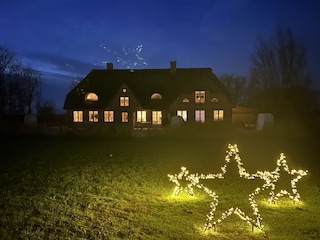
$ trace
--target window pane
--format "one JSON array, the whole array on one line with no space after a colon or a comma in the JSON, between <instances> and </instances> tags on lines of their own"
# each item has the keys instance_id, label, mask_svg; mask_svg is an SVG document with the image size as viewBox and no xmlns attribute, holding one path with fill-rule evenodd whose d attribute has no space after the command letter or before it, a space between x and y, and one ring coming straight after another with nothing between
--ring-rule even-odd
<instances>
[{"instance_id":1,"label":"window pane","mask_svg":"<svg viewBox=\"0 0 320 240\"><path fill-rule=\"evenodd\" d=\"M205 110L196 110L195 113L195 121L198 122L204 123L205 121Z\"/></svg>"},{"instance_id":2,"label":"window pane","mask_svg":"<svg viewBox=\"0 0 320 240\"><path fill-rule=\"evenodd\" d=\"M195 91L195 103L205 103L205 91Z\"/></svg>"},{"instance_id":3,"label":"window pane","mask_svg":"<svg viewBox=\"0 0 320 240\"><path fill-rule=\"evenodd\" d=\"M128 112L122 112L122 122L128 122Z\"/></svg>"},{"instance_id":4,"label":"window pane","mask_svg":"<svg viewBox=\"0 0 320 240\"><path fill-rule=\"evenodd\" d=\"M162 112L160 111L153 111L152 114L152 124L161 124L162 114Z\"/></svg>"},{"instance_id":5,"label":"window pane","mask_svg":"<svg viewBox=\"0 0 320 240\"><path fill-rule=\"evenodd\" d=\"M186 120L187 122L187 110L178 110L177 112L177 116L181 116L185 122Z\"/></svg>"},{"instance_id":6,"label":"window pane","mask_svg":"<svg viewBox=\"0 0 320 240\"><path fill-rule=\"evenodd\" d=\"M120 106L129 106L129 97L120 97Z\"/></svg>"},{"instance_id":7,"label":"window pane","mask_svg":"<svg viewBox=\"0 0 320 240\"><path fill-rule=\"evenodd\" d=\"M104 121L107 122L113 122L114 120L114 112L112 111L104 111Z\"/></svg>"},{"instance_id":8,"label":"window pane","mask_svg":"<svg viewBox=\"0 0 320 240\"><path fill-rule=\"evenodd\" d=\"M83 112L81 111L73 111L73 122L83 122Z\"/></svg>"},{"instance_id":9,"label":"window pane","mask_svg":"<svg viewBox=\"0 0 320 240\"><path fill-rule=\"evenodd\" d=\"M85 101L98 101L98 96L94 93L88 93L85 98Z\"/></svg>"},{"instance_id":10,"label":"window pane","mask_svg":"<svg viewBox=\"0 0 320 240\"><path fill-rule=\"evenodd\" d=\"M89 111L89 121L92 122L98 122L98 111Z\"/></svg>"},{"instance_id":11,"label":"window pane","mask_svg":"<svg viewBox=\"0 0 320 240\"><path fill-rule=\"evenodd\" d=\"M220 109L221 110L214 110L213 113L213 117L214 121L222 121L224 116L224 111Z\"/></svg>"},{"instance_id":12,"label":"window pane","mask_svg":"<svg viewBox=\"0 0 320 240\"><path fill-rule=\"evenodd\" d=\"M146 111L137 111L137 117L136 121L139 122L146 122Z\"/></svg>"}]
</instances>

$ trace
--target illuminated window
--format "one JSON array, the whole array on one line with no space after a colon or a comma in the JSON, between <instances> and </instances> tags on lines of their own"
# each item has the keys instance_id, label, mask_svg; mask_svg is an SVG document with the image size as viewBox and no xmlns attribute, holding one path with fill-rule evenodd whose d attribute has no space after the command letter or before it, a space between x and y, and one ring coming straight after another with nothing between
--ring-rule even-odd
<instances>
[{"instance_id":1,"label":"illuminated window","mask_svg":"<svg viewBox=\"0 0 320 240\"><path fill-rule=\"evenodd\" d=\"M129 97L120 97L120 106L129 106Z\"/></svg>"},{"instance_id":2,"label":"illuminated window","mask_svg":"<svg viewBox=\"0 0 320 240\"><path fill-rule=\"evenodd\" d=\"M189 103L189 99L187 98L185 98L181 101L184 103Z\"/></svg>"},{"instance_id":3,"label":"illuminated window","mask_svg":"<svg viewBox=\"0 0 320 240\"><path fill-rule=\"evenodd\" d=\"M98 122L98 111L89 111L89 121L92 122Z\"/></svg>"},{"instance_id":4,"label":"illuminated window","mask_svg":"<svg viewBox=\"0 0 320 240\"><path fill-rule=\"evenodd\" d=\"M220 102L217 100L219 99L215 97L211 99L211 102L215 103Z\"/></svg>"},{"instance_id":5,"label":"illuminated window","mask_svg":"<svg viewBox=\"0 0 320 240\"><path fill-rule=\"evenodd\" d=\"M114 120L114 111L104 111L104 122L113 122Z\"/></svg>"},{"instance_id":6,"label":"illuminated window","mask_svg":"<svg viewBox=\"0 0 320 240\"><path fill-rule=\"evenodd\" d=\"M88 93L87 95L86 93L85 100L85 101L94 102L94 101L98 101L98 96L94 93Z\"/></svg>"},{"instance_id":7,"label":"illuminated window","mask_svg":"<svg viewBox=\"0 0 320 240\"><path fill-rule=\"evenodd\" d=\"M137 111L136 118L137 116L136 121L139 122L146 122L146 111Z\"/></svg>"},{"instance_id":8,"label":"illuminated window","mask_svg":"<svg viewBox=\"0 0 320 240\"><path fill-rule=\"evenodd\" d=\"M126 87L125 89L124 87L122 90L123 93L126 93L127 91Z\"/></svg>"},{"instance_id":9,"label":"illuminated window","mask_svg":"<svg viewBox=\"0 0 320 240\"><path fill-rule=\"evenodd\" d=\"M195 110L195 121L198 122L204 123L205 121L205 110Z\"/></svg>"},{"instance_id":10,"label":"illuminated window","mask_svg":"<svg viewBox=\"0 0 320 240\"><path fill-rule=\"evenodd\" d=\"M195 91L195 103L205 103L205 91Z\"/></svg>"},{"instance_id":11,"label":"illuminated window","mask_svg":"<svg viewBox=\"0 0 320 240\"><path fill-rule=\"evenodd\" d=\"M177 112L177 116L178 116L182 117L184 121L187 121L187 110L178 110Z\"/></svg>"},{"instance_id":12,"label":"illuminated window","mask_svg":"<svg viewBox=\"0 0 320 240\"><path fill-rule=\"evenodd\" d=\"M152 111L152 124L156 124L157 125L161 124L162 114L162 112L160 111Z\"/></svg>"},{"instance_id":13,"label":"illuminated window","mask_svg":"<svg viewBox=\"0 0 320 240\"><path fill-rule=\"evenodd\" d=\"M154 93L151 97L151 99L162 99L162 96L158 93Z\"/></svg>"},{"instance_id":14,"label":"illuminated window","mask_svg":"<svg viewBox=\"0 0 320 240\"><path fill-rule=\"evenodd\" d=\"M224 112L221 108L220 110L214 110L213 113L213 120L216 121L222 121L224 116Z\"/></svg>"},{"instance_id":15,"label":"illuminated window","mask_svg":"<svg viewBox=\"0 0 320 240\"><path fill-rule=\"evenodd\" d=\"M83 111L73 111L73 122L83 122Z\"/></svg>"},{"instance_id":16,"label":"illuminated window","mask_svg":"<svg viewBox=\"0 0 320 240\"><path fill-rule=\"evenodd\" d=\"M128 122L128 112L122 112L122 122Z\"/></svg>"}]
</instances>

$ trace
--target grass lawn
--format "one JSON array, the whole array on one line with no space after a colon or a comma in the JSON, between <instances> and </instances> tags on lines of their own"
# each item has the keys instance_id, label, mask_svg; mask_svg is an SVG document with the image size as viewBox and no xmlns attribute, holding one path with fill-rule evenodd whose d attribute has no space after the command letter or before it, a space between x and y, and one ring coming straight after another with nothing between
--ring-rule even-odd
<instances>
[{"instance_id":1,"label":"grass lawn","mask_svg":"<svg viewBox=\"0 0 320 240\"><path fill-rule=\"evenodd\" d=\"M214 138L88 138L60 136L7 136L1 148L0 179L0 239L320 239L319 173L320 167L318 152L320 142L315 138L303 136L297 137L287 137L252 134L233 134ZM221 172L228 143L237 143L242 161L247 171L253 173L259 170L273 171L276 167L276 162L281 152L286 154L289 168L308 169L309 173L298 182L297 186L302 202L294 204L285 197L275 204L267 204L268 191L262 191L256 199L263 222L263 231L256 229L252 232L250 226L236 215L232 215L223 221L216 230L204 231L207 216L210 211L211 198L199 189L195 189L195 194L192 198L185 193L174 196L172 194L175 184L169 181L167 174L179 174L181 166L186 166L191 173L212 173ZM221 197L216 213L216 217L227 209L230 202L235 203L249 215L253 215L246 194L262 184L261 180L244 182L238 180L226 182L219 180L205 180L205 184Z\"/></svg>"}]
</instances>

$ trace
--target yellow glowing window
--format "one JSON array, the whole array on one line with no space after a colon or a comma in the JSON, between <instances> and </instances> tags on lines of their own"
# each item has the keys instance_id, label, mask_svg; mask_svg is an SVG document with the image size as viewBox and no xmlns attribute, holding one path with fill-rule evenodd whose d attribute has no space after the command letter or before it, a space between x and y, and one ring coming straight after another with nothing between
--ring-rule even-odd
<instances>
[{"instance_id":1,"label":"yellow glowing window","mask_svg":"<svg viewBox=\"0 0 320 240\"><path fill-rule=\"evenodd\" d=\"M204 123L205 121L205 110L195 110L195 121L198 122Z\"/></svg>"},{"instance_id":2,"label":"yellow glowing window","mask_svg":"<svg viewBox=\"0 0 320 240\"><path fill-rule=\"evenodd\" d=\"M98 101L98 96L94 93L88 93L87 95L86 93L85 100L86 101Z\"/></svg>"},{"instance_id":3,"label":"yellow glowing window","mask_svg":"<svg viewBox=\"0 0 320 240\"><path fill-rule=\"evenodd\" d=\"M224 117L224 110L220 109L218 110L214 110L213 113L213 120L216 121L222 121Z\"/></svg>"},{"instance_id":4,"label":"yellow glowing window","mask_svg":"<svg viewBox=\"0 0 320 240\"><path fill-rule=\"evenodd\" d=\"M181 101L184 103L189 103L189 99L187 98L185 98Z\"/></svg>"},{"instance_id":5,"label":"yellow glowing window","mask_svg":"<svg viewBox=\"0 0 320 240\"><path fill-rule=\"evenodd\" d=\"M73 111L73 122L83 122L83 111Z\"/></svg>"},{"instance_id":6,"label":"yellow glowing window","mask_svg":"<svg viewBox=\"0 0 320 240\"><path fill-rule=\"evenodd\" d=\"M120 106L129 106L129 97L120 97Z\"/></svg>"},{"instance_id":7,"label":"yellow glowing window","mask_svg":"<svg viewBox=\"0 0 320 240\"><path fill-rule=\"evenodd\" d=\"M114 111L104 111L104 122L114 122Z\"/></svg>"},{"instance_id":8,"label":"yellow glowing window","mask_svg":"<svg viewBox=\"0 0 320 240\"><path fill-rule=\"evenodd\" d=\"M96 111L89 111L89 122L98 122L98 111L94 110Z\"/></svg>"},{"instance_id":9,"label":"yellow glowing window","mask_svg":"<svg viewBox=\"0 0 320 240\"><path fill-rule=\"evenodd\" d=\"M122 122L128 122L128 112L122 112Z\"/></svg>"},{"instance_id":10,"label":"yellow glowing window","mask_svg":"<svg viewBox=\"0 0 320 240\"><path fill-rule=\"evenodd\" d=\"M162 96L158 93L154 93L151 97L151 99L162 99Z\"/></svg>"},{"instance_id":11,"label":"yellow glowing window","mask_svg":"<svg viewBox=\"0 0 320 240\"><path fill-rule=\"evenodd\" d=\"M187 110L177 110L177 116L178 116L182 117L184 121L187 121Z\"/></svg>"},{"instance_id":12,"label":"yellow glowing window","mask_svg":"<svg viewBox=\"0 0 320 240\"><path fill-rule=\"evenodd\" d=\"M205 91L195 91L195 103L205 103Z\"/></svg>"},{"instance_id":13,"label":"yellow glowing window","mask_svg":"<svg viewBox=\"0 0 320 240\"><path fill-rule=\"evenodd\" d=\"M163 122L161 122L162 116L162 112L160 111L152 111L152 124L159 125Z\"/></svg>"},{"instance_id":14,"label":"yellow glowing window","mask_svg":"<svg viewBox=\"0 0 320 240\"><path fill-rule=\"evenodd\" d=\"M147 118L146 120L146 111L137 111L136 117L136 121L139 122L146 122Z\"/></svg>"}]
</instances>

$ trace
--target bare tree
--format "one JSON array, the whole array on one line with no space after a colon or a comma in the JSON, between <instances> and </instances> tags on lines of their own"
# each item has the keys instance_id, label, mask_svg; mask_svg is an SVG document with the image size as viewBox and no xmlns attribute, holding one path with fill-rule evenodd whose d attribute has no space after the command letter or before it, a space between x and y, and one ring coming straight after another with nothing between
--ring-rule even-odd
<instances>
[{"instance_id":1,"label":"bare tree","mask_svg":"<svg viewBox=\"0 0 320 240\"><path fill-rule=\"evenodd\" d=\"M307 53L306 49L294 36L291 29L282 30L280 28L271 39L259 39L257 47L252 56L252 65L250 71L249 88L249 99L252 105L274 113L277 115L291 114L305 111L312 101L309 95L311 91L310 84L311 81L307 69Z\"/></svg>"},{"instance_id":2,"label":"bare tree","mask_svg":"<svg viewBox=\"0 0 320 240\"><path fill-rule=\"evenodd\" d=\"M225 86L229 93L234 103L239 105L244 104L245 104L246 100L247 85L247 81L245 77L236 77L232 74L224 74L226 75L221 75L220 78L221 83Z\"/></svg>"},{"instance_id":3,"label":"bare tree","mask_svg":"<svg viewBox=\"0 0 320 240\"><path fill-rule=\"evenodd\" d=\"M41 92L41 76L40 72L33 69L29 67L24 67L15 55L15 54L6 48L0 46L0 114L21 114L30 113L34 112L38 110L40 106Z\"/></svg>"},{"instance_id":4,"label":"bare tree","mask_svg":"<svg viewBox=\"0 0 320 240\"><path fill-rule=\"evenodd\" d=\"M8 73L10 64L14 61L15 57L15 54L8 49L4 47L0 46L0 114L3 114L6 103L7 98L5 86L5 80L6 76Z\"/></svg>"},{"instance_id":5,"label":"bare tree","mask_svg":"<svg viewBox=\"0 0 320 240\"><path fill-rule=\"evenodd\" d=\"M23 88L23 95L25 99L26 105L26 110L28 114L32 113L33 108L37 109L39 107L40 103L39 103L41 96L41 73L31 68L24 68L22 72L22 81L20 82Z\"/></svg>"}]
</instances>

